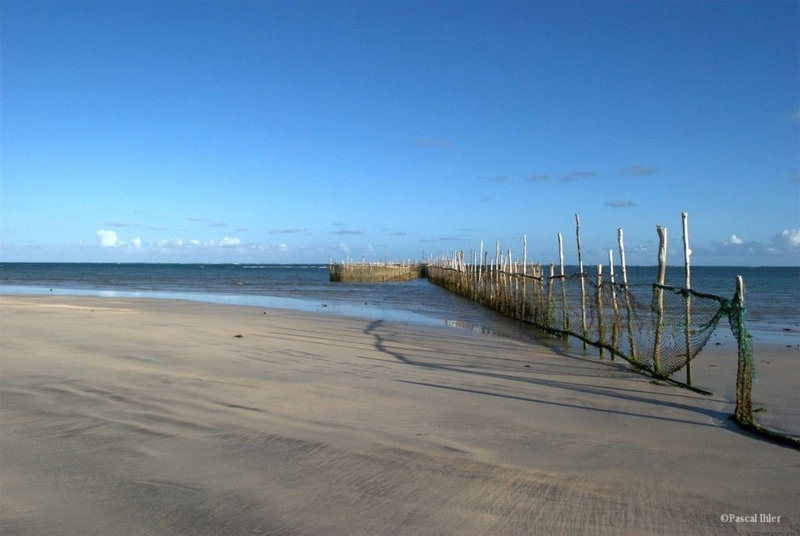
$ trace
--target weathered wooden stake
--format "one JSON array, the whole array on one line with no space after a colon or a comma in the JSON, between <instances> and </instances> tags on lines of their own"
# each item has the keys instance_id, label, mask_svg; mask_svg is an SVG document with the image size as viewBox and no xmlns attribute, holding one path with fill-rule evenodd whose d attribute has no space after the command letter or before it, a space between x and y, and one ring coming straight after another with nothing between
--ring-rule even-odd
<instances>
[{"instance_id":1,"label":"weathered wooden stake","mask_svg":"<svg viewBox=\"0 0 800 536\"><path fill-rule=\"evenodd\" d=\"M616 286L613 257L613 250L609 250L609 275L611 286L613 315L612 332L612 339L611 346L616 350L611 352L611 360L615 360L615 352L618 347L619 323L619 313L616 292Z\"/></svg>"},{"instance_id":2,"label":"weathered wooden stake","mask_svg":"<svg viewBox=\"0 0 800 536\"><path fill-rule=\"evenodd\" d=\"M691 354L692 350L691 343L691 318L692 298L691 293L686 293L685 328L686 360L686 379L687 385L692 386L692 373ZM685 210L682 214L683 240L685 265L685 289L691 290L691 279L690 262L691 250L689 246L688 221L688 214Z\"/></svg>"},{"instance_id":3,"label":"weathered wooden stake","mask_svg":"<svg viewBox=\"0 0 800 536\"><path fill-rule=\"evenodd\" d=\"M738 312L736 320L739 325L737 326L738 360L736 386L736 404L734 417L740 424L753 425L752 404L752 389L753 365L749 347L748 335L746 331L744 321L740 316L744 314L744 304L745 288L742 276L736 275L736 292L734 296L735 306Z\"/></svg>"},{"instance_id":4,"label":"weathered wooden stake","mask_svg":"<svg viewBox=\"0 0 800 536\"><path fill-rule=\"evenodd\" d=\"M583 349L586 350L587 346L585 339L587 335L586 320L586 302L585 281L582 257L580 234L580 219L578 213L575 213L577 250L579 269L579 274L581 290L581 331L583 338Z\"/></svg>"},{"instance_id":5,"label":"weathered wooden stake","mask_svg":"<svg viewBox=\"0 0 800 536\"><path fill-rule=\"evenodd\" d=\"M660 349L663 324L663 287L654 286L657 320L656 325L653 356L653 366L655 374L661 375L660 358ZM659 239L658 267L657 280L657 285L664 285L666 272L667 240L667 227L655 226Z\"/></svg>"},{"instance_id":6,"label":"weathered wooden stake","mask_svg":"<svg viewBox=\"0 0 800 536\"><path fill-rule=\"evenodd\" d=\"M523 250L522 273L522 285L521 308L521 320L528 320L528 312L529 310L527 302L528 298L527 288L528 284L527 271L527 236L523 233Z\"/></svg>"},{"instance_id":7,"label":"weathered wooden stake","mask_svg":"<svg viewBox=\"0 0 800 536\"><path fill-rule=\"evenodd\" d=\"M509 273L508 278L508 298L510 301L508 309L512 313L509 316L515 317L516 313L515 313L517 301L517 290L516 263L513 259L511 248L508 248L508 269Z\"/></svg>"},{"instance_id":8,"label":"weathered wooden stake","mask_svg":"<svg viewBox=\"0 0 800 536\"><path fill-rule=\"evenodd\" d=\"M552 313L554 306L553 295L553 291L552 287L555 271L555 267L553 263L550 263L549 268L549 277L547 285L548 291L548 303L546 311L545 322L546 327L552 327ZM543 274L542 275L542 279L544 279Z\"/></svg>"},{"instance_id":9,"label":"weathered wooden stake","mask_svg":"<svg viewBox=\"0 0 800 536\"><path fill-rule=\"evenodd\" d=\"M484 243L482 239L480 242L480 253L478 259L479 257L478 278L480 279L482 275L483 271L484 259Z\"/></svg>"},{"instance_id":10,"label":"weathered wooden stake","mask_svg":"<svg viewBox=\"0 0 800 536\"><path fill-rule=\"evenodd\" d=\"M630 350L630 357L633 362L638 362L637 352L633 330L632 319L632 307L628 285L625 254L623 229L618 227L618 240L621 264L621 270L623 281L623 289L625 294L627 326Z\"/></svg>"},{"instance_id":11,"label":"weathered wooden stake","mask_svg":"<svg viewBox=\"0 0 800 536\"><path fill-rule=\"evenodd\" d=\"M603 296L602 287L603 283L602 264L596 264L596 271L597 275L596 284L597 285L596 292L597 324L597 340L600 344L599 349L599 356L603 359L604 353L604 349L602 345L604 342L603 308Z\"/></svg>"},{"instance_id":12,"label":"weathered wooden stake","mask_svg":"<svg viewBox=\"0 0 800 536\"><path fill-rule=\"evenodd\" d=\"M563 337L567 338L567 332L569 328L569 321L567 308L566 285L565 277L564 254L563 249L562 236L560 232L557 233L558 241L560 265L560 274L561 286L562 304L561 308L562 312L562 325Z\"/></svg>"},{"instance_id":13,"label":"weathered wooden stake","mask_svg":"<svg viewBox=\"0 0 800 536\"><path fill-rule=\"evenodd\" d=\"M527 237L524 233L523 236L523 272L522 270L523 275L527 275Z\"/></svg>"}]
</instances>

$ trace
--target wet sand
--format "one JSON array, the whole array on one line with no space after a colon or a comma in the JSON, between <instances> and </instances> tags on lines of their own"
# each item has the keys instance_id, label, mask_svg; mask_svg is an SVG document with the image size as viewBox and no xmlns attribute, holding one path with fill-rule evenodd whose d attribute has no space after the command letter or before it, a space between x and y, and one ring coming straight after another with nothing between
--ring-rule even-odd
<instances>
[{"instance_id":1,"label":"wet sand","mask_svg":"<svg viewBox=\"0 0 800 536\"><path fill-rule=\"evenodd\" d=\"M731 422L735 354L711 347L694 363L697 383L714 391L713 397L659 383L628 370L624 363L559 353L544 346L456 329L424 327L289 311L171 301L100 298L4 296L0 298L0 531L3 535L486 534L676 535L680 534L800 533L800 452L748 435ZM797 350L774 348L757 354L756 406L765 407L758 420L789 431L800 427L797 381Z\"/></svg>"}]
</instances>

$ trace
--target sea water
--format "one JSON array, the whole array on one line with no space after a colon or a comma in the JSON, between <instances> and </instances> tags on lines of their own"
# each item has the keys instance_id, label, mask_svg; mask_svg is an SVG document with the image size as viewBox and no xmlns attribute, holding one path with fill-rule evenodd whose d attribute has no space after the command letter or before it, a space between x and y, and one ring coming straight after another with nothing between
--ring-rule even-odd
<instances>
[{"instance_id":1,"label":"sea water","mask_svg":"<svg viewBox=\"0 0 800 536\"><path fill-rule=\"evenodd\" d=\"M469 300L453 294L422 279L403 282L369 283L330 282L327 265L311 264L103 264L81 263L0 263L0 294L44 294L173 299L274 308L282 308L428 325L439 325L526 339L538 339L542 335L528 326L512 320ZM736 275L742 275L746 286L747 326L756 344L800 345L800 267L692 267L691 287L698 292L729 298L734 295ZM652 283L656 276L656 267L628 267L628 282L632 285ZM667 271L667 284L682 287L684 279L683 267L670 267ZM721 334L722 341L732 342L730 332ZM577 267L568 267L567 273L577 273ZM717 331L727 331L724 321Z\"/></svg>"}]
</instances>

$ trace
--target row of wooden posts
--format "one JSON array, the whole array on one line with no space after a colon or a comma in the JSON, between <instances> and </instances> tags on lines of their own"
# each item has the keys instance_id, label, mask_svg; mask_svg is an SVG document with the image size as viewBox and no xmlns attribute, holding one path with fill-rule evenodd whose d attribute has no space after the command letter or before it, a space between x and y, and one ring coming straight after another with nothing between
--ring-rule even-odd
<instances>
[{"instance_id":1,"label":"row of wooden posts","mask_svg":"<svg viewBox=\"0 0 800 536\"><path fill-rule=\"evenodd\" d=\"M557 235L559 252L559 275L555 274L555 264L549 264L549 277L544 278L541 264L529 264L527 257L527 237L523 235L522 242L523 254L521 264L514 260L510 249L505 254L497 241L495 255L491 262L482 240L479 252L472 252L472 261L468 263L462 250L430 262L428 272L434 267L447 267L461 273L472 274L478 285L473 286L468 279L462 279L454 290L514 318L527 321L566 333L570 332L566 295L563 239L560 231ZM587 299L586 284L580 234L580 216L575 214L577 255L581 293L581 335L587 343ZM665 285L667 231L665 227L657 226L659 245L657 285ZM619 228L618 235L622 291L628 287L623 228ZM550 315L555 308L552 283L556 279L561 280L561 326L556 325ZM688 238L687 213L683 212L686 288L691 289ZM659 355L662 322L659 317L653 350L654 374L660 375ZM616 293L616 279L613 250L609 250L609 275L612 293ZM603 264L596 264L596 284L599 290L598 295L602 300ZM630 321L628 327L631 360L637 361L637 349L632 339ZM655 293L658 312L663 310L663 290L657 287ZM603 342L602 308L598 307L599 336L593 340ZM686 325L691 325L691 302L689 298L686 310ZM623 292L629 319L631 306L629 293ZM687 384L692 385L691 363L687 360ZM691 343L687 329L686 344L686 356L691 355ZM616 314L618 311L618 300L616 294L610 298ZM528 292L530 286L534 305L530 306ZM488 288L480 284L485 278ZM549 282L545 291L545 279ZM611 347L617 347L614 340ZM520 275L523 282L520 286Z\"/></svg>"},{"instance_id":2,"label":"row of wooden posts","mask_svg":"<svg viewBox=\"0 0 800 536\"><path fill-rule=\"evenodd\" d=\"M512 318L531 323L552 332L576 335L586 343L598 346L602 357L604 348L610 351L612 360L617 354L638 366L640 354L652 356L652 374L664 377L661 365L661 355L667 251L667 227L656 226L659 243L657 276L653 289L653 311L655 319L653 348L637 348L634 336L631 296L629 292L625 254L623 228L618 229L621 283L617 282L613 250L608 251L611 296L603 297L603 264L596 265L596 303L589 304L586 289L588 275L584 272L580 231L580 216L575 214L576 236L580 289L580 332L570 326L562 234L558 233L559 262L558 275L554 264L549 264L549 275L545 276L541 264L529 263L527 256L527 237L522 237L522 260L515 260L510 249L504 253L497 241L493 259L481 240L479 251L472 251L469 260L463 250L429 260L426 275L430 281L496 310ZM752 423L752 360L744 333L739 332L739 368L738 369L736 419L743 423ZM685 353L686 385L693 386L691 359L693 350L691 341L692 293L685 292ZM688 213L682 212L684 263L684 288L691 291L691 281ZM737 275L734 302L738 301L739 310L744 311L744 281ZM611 326L605 325L602 312L604 300L609 300L614 313ZM591 307L597 310L594 335L588 334L587 311ZM560 281L560 301L555 293L553 281ZM621 309L625 311L625 326L620 325ZM628 352L622 349L622 337L627 342ZM606 340L606 331L610 331L610 340Z\"/></svg>"}]
</instances>

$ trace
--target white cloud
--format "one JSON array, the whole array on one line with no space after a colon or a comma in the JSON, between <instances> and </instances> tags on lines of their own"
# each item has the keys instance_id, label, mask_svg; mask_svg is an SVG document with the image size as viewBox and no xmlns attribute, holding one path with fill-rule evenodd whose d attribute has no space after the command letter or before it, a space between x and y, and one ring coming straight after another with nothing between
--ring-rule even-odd
<instances>
[{"instance_id":1,"label":"white cloud","mask_svg":"<svg viewBox=\"0 0 800 536\"><path fill-rule=\"evenodd\" d=\"M784 245L794 248L800 247L800 229L785 229L776 237L776 241Z\"/></svg>"},{"instance_id":2,"label":"white cloud","mask_svg":"<svg viewBox=\"0 0 800 536\"><path fill-rule=\"evenodd\" d=\"M245 245L239 237L231 236L226 236L216 239L212 238L204 240L196 238L186 239L178 237L172 238L161 238L149 240L145 238L137 237L129 239L124 239L118 235L116 231L105 229L97 229L95 233L99 247L139 254L144 254L156 252L160 254L183 254L179 252L191 249L196 251L206 249L232 248L238 251L244 248L255 249L258 245ZM280 250L287 251L287 246L282 245Z\"/></svg>"},{"instance_id":3,"label":"white cloud","mask_svg":"<svg viewBox=\"0 0 800 536\"><path fill-rule=\"evenodd\" d=\"M772 236L771 241L746 240L733 233L727 238L718 241L709 248L698 248L700 256L714 257L721 255L728 256L724 262L749 264L748 259L754 259L768 255L774 258L782 257L787 260L769 262L785 262L789 264L795 264L800 258L796 257L800 250L800 229L786 229Z\"/></svg>"},{"instance_id":4,"label":"white cloud","mask_svg":"<svg viewBox=\"0 0 800 536\"><path fill-rule=\"evenodd\" d=\"M155 241L152 244L159 248L181 248L184 244L184 240L180 238L176 238L168 239L164 238Z\"/></svg>"},{"instance_id":5,"label":"white cloud","mask_svg":"<svg viewBox=\"0 0 800 536\"><path fill-rule=\"evenodd\" d=\"M119 240L116 232L110 230L100 229L96 231L96 235L99 241L100 247L109 247L111 248L119 246Z\"/></svg>"},{"instance_id":6,"label":"white cloud","mask_svg":"<svg viewBox=\"0 0 800 536\"><path fill-rule=\"evenodd\" d=\"M736 235L737 234L732 234L728 240L725 242L728 244L739 245L743 243L743 240Z\"/></svg>"},{"instance_id":7,"label":"white cloud","mask_svg":"<svg viewBox=\"0 0 800 536\"><path fill-rule=\"evenodd\" d=\"M346 243L342 242L339 243L339 247L344 253L348 254L350 253L350 249L348 245Z\"/></svg>"},{"instance_id":8,"label":"white cloud","mask_svg":"<svg viewBox=\"0 0 800 536\"><path fill-rule=\"evenodd\" d=\"M278 248L280 252L288 252L289 248L287 244L283 243L279 244Z\"/></svg>"}]
</instances>

